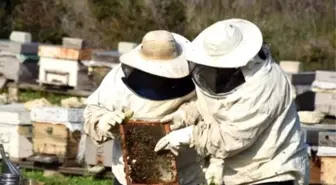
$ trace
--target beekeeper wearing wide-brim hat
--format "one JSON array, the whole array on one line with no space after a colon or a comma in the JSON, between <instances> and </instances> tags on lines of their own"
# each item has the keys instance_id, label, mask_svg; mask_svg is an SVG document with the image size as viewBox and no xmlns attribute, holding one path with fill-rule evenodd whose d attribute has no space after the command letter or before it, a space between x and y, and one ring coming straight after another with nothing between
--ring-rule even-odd
<instances>
[{"instance_id":1,"label":"beekeeper wearing wide-brim hat","mask_svg":"<svg viewBox=\"0 0 336 185\"><path fill-rule=\"evenodd\" d=\"M215 23L199 34L192 43L192 49L186 54L192 70L193 80L196 86L197 100L197 106L203 119L197 125L188 127L172 132L160 140L154 150L158 151L164 149L179 148L181 144L194 146L198 153L204 156L210 156L209 165L206 171L206 176L208 183L213 182L217 184L237 185L244 184L264 184L281 185L308 184L309 164L307 152L301 132L300 125L295 105L291 96L291 85L285 74L273 60L268 45L263 43L262 33L256 25L246 20L238 19L230 19Z\"/></svg>"},{"instance_id":2,"label":"beekeeper wearing wide-brim hat","mask_svg":"<svg viewBox=\"0 0 336 185\"><path fill-rule=\"evenodd\" d=\"M98 143L102 143L112 139L113 140L112 163L112 172L116 178L115 185L119 184L126 185L127 183L124 171L124 164L122 158L122 153L120 142L114 138L111 128L121 124L127 115L125 112L133 111L133 117L130 119L153 121L169 120L170 117L172 122L171 128L176 129L195 122L199 115L196 107L193 109L185 108L189 101L195 98L195 87L192 81L187 61L184 53L191 44L187 39L180 35L162 30L148 32L143 38L141 44L131 51L124 54L120 57L121 64L112 69L104 79L99 87L88 99L88 106L86 107L84 115L85 119L84 127L85 133ZM205 181L204 175L200 165L203 160L194 149L183 150L177 158L177 167L179 180L180 184L199 184Z\"/></svg>"}]
</instances>

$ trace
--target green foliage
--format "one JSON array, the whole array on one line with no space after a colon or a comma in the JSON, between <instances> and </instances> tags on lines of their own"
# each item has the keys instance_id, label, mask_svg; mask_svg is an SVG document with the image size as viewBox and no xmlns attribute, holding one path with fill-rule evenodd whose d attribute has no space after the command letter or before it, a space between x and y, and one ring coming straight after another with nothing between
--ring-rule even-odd
<instances>
[{"instance_id":1,"label":"green foliage","mask_svg":"<svg viewBox=\"0 0 336 185\"><path fill-rule=\"evenodd\" d=\"M52 177L47 177L43 176L43 172L39 171L25 171L24 174L25 178L33 179L45 183L44 185L111 185L112 183L112 179L105 179L103 180L99 179L95 179L92 177L83 177L77 176L72 177L67 176L67 177L62 176Z\"/></svg>"},{"instance_id":2,"label":"green foliage","mask_svg":"<svg viewBox=\"0 0 336 185\"><path fill-rule=\"evenodd\" d=\"M183 32L186 25L185 23L186 17L184 11L184 4L179 0L155 0L151 1L145 0L126 0L122 1L118 0L89 0L91 9L95 17L97 18L99 22L98 27L105 33L104 44L115 48L120 40L136 42L141 42L142 37L149 31L153 30L162 29L179 32L179 33Z\"/></svg>"},{"instance_id":3,"label":"green foliage","mask_svg":"<svg viewBox=\"0 0 336 185\"><path fill-rule=\"evenodd\" d=\"M64 0L8 0L0 3L0 37L8 37L10 30L22 30L31 32L34 40L45 43L60 43L61 38L67 35L75 37L79 34L90 43L97 47L108 49L116 48L119 41L141 42L142 37L150 30L164 29L181 34L192 40L204 29L217 21L230 18L243 18L251 21L258 25L263 32L264 40L271 44L273 56L278 60L298 60L304 62L305 70L313 70L320 69L335 70L335 9L335 0L318 1L294 0L207 0L74 0L70 1ZM90 22L87 17L80 19L75 16L69 16L73 10L80 12L77 16L84 15L89 16ZM76 29L80 29L80 33L70 26L69 22L78 24ZM79 5L79 9L71 5ZM93 26L82 26L88 24Z\"/></svg>"},{"instance_id":4,"label":"green foliage","mask_svg":"<svg viewBox=\"0 0 336 185\"><path fill-rule=\"evenodd\" d=\"M2 0L4 1L0 1L0 36L1 38L5 38L8 37L12 29L10 24L12 20L12 14L14 9L16 5L20 3L20 1L18 0Z\"/></svg>"},{"instance_id":5,"label":"green foliage","mask_svg":"<svg viewBox=\"0 0 336 185\"><path fill-rule=\"evenodd\" d=\"M15 8L12 26L13 30L26 31L32 34L33 39L43 43L50 43L55 44L61 42L62 38L68 35L62 30L61 23L61 15L65 13L66 10L63 8L62 4L54 0L46 0L42 1L38 0L21 0L21 3L16 6Z\"/></svg>"},{"instance_id":6,"label":"green foliage","mask_svg":"<svg viewBox=\"0 0 336 185\"><path fill-rule=\"evenodd\" d=\"M335 6L335 1L331 0L319 1L293 0L266 0L250 1L250 4L247 3L241 4L242 1L222 0L212 0L211 3L207 1L197 0L193 2L193 7L189 13L188 34L193 38L206 27L217 21L230 18L243 18L251 21L258 25L263 32L264 40L272 45L272 55L278 60L298 60L304 62L304 66L306 70L315 70L320 69L335 70Z\"/></svg>"},{"instance_id":7,"label":"green foliage","mask_svg":"<svg viewBox=\"0 0 336 185\"><path fill-rule=\"evenodd\" d=\"M30 91L26 90L28 91L22 91L20 92L19 101L23 103L25 103L25 102L41 98L45 98L46 99L52 104L56 105L60 105L62 99L68 98L71 96L58 94L53 93L43 92Z\"/></svg>"},{"instance_id":8,"label":"green foliage","mask_svg":"<svg viewBox=\"0 0 336 185\"><path fill-rule=\"evenodd\" d=\"M121 14L120 15L120 11L124 11L121 9L123 8L122 3L122 1L108 0L92 0L90 1L92 9L92 10L98 21L102 21L107 19L111 17L115 17L119 18Z\"/></svg>"}]
</instances>

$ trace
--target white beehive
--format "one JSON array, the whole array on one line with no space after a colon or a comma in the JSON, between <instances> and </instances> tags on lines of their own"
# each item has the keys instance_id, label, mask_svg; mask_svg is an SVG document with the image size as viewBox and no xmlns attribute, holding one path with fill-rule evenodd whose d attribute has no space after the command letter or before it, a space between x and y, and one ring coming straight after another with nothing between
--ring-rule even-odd
<instances>
[{"instance_id":1,"label":"white beehive","mask_svg":"<svg viewBox=\"0 0 336 185\"><path fill-rule=\"evenodd\" d=\"M58 157L59 162L66 163L69 161L75 161L77 154L78 144L80 140L80 130L82 130L83 120L83 109L69 109L58 107L41 107L39 108L33 108L31 112L30 118L33 123L33 148L34 154L41 154L54 155Z\"/></svg>"},{"instance_id":2,"label":"white beehive","mask_svg":"<svg viewBox=\"0 0 336 185\"><path fill-rule=\"evenodd\" d=\"M135 48L138 44L137 43L129 42L122 41L118 43L118 49L119 53L123 54L128 52Z\"/></svg>"},{"instance_id":3,"label":"white beehive","mask_svg":"<svg viewBox=\"0 0 336 185\"><path fill-rule=\"evenodd\" d=\"M91 90L93 87L92 81L87 74L89 69L80 61L84 60L91 59L91 49L82 49L84 50L77 49L67 48L60 46L40 45L38 54L40 57L40 61L39 78L38 80L40 84L47 84L52 85L65 86L83 90Z\"/></svg>"},{"instance_id":4,"label":"white beehive","mask_svg":"<svg viewBox=\"0 0 336 185\"><path fill-rule=\"evenodd\" d=\"M39 80L40 83L71 86L76 87L77 85L77 72L79 69L79 65L77 61L60 59L46 58L42 57L44 58L40 58Z\"/></svg>"},{"instance_id":5,"label":"white beehive","mask_svg":"<svg viewBox=\"0 0 336 185\"><path fill-rule=\"evenodd\" d=\"M32 38L31 33L19 31L13 31L10 35L10 40L15 42L24 43L31 42L32 40Z\"/></svg>"},{"instance_id":6,"label":"white beehive","mask_svg":"<svg viewBox=\"0 0 336 185\"><path fill-rule=\"evenodd\" d=\"M32 146L32 125L30 121L29 112L24 106L23 104L12 104L8 105L0 105L0 143L4 145L5 150L8 154L10 159L16 160L23 159L30 157L33 153Z\"/></svg>"},{"instance_id":7,"label":"white beehive","mask_svg":"<svg viewBox=\"0 0 336 185\"><path fill-rule=\"evenodd\" d=\"M30 113L30 119L35 122L40 122L53 123L62 124L66 125L72 123L75 125L80 125L78 126L74 126L74 128L72 129L73 128L69 126L67 127L71 130L80 130L83 122L84 122L84 116L83 118L84 109L82 108L72 108L52 107L40 107L36 108L33 108Z\"/></svg>"},{"instance_id":8,"label":"white beehive","mask_svg":"<svg viewBox=\"0 0 336 185\"><path fill-rule=\"evenodd\" d=\"M301 62L299 61L280 61L280 67L287 73L299 73L303 71L303 66Z\"/></svg>"}]
</instances>

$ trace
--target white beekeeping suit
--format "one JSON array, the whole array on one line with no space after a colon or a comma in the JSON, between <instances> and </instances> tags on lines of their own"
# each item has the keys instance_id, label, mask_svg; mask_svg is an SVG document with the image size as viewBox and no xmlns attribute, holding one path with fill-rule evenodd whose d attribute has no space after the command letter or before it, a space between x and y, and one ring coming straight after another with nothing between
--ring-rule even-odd
<instances>
[{"instance_id":1,"label":"white beekeeping suit","mask_svg":"<svg viewBox=\"0 0 336 185\"><path fill-rule=\"evenodd\" d=\"M184 55L184 51L191 44L188 40L180 35L161 30L148 32L144 37L141 44L133 50L122 55L120 59L121 63L109 72L99 87L87 100L88 105L85 111L85 125L84 127L85 133L98 143L102 143L113 138L112 165L112 171L116 178L122 185L127 185L124 170L124 163L122 159L122 152L119 140L115 139L110 129L120 123L125 119L125 114L124 110L129 110L133 111L133 117L130 119L143 120L155 120L175 118L181 122L176 121L171 127L178 128L185 124L193 124L199 115L197 109L184 109L184 104L195 98L195 88L190 75L187 61ZM178 175L180 184L199 184L205 181L204 174L201 167L202 158L198 156L196 151L191 149L183 151L177 159L177 163ZM187 116L182 117L176 115L193 115L193 119Z\"/></svg>"},{"instance_id":2,"label":"white beekeeping suit","mask_svg":"<svg viewBox=\"0 0 336 185\"><path fill-rule=\"evenodd\" d=\"M187 58L191 63L193 79L196 85L197 99L197 106L203 119L197 125L188 127L172 132L160 140L154 151L165 149L178 148L182 145L189 145L194 146L198 153L204 156L210 156L210 163L206 172L207 183L213 182L217 184L238 185L245 184L265 184L269 183L275 185L308 184L309 170L309 161L305 144L301 132L300 124L293 99L291 84L284 73L272 58L267 44L263 44L262 34L257 26L248 21L240 19L231 19L218 22L203 31L192 43L192 50L187 54Z\"/></svg>"}]
</instances>

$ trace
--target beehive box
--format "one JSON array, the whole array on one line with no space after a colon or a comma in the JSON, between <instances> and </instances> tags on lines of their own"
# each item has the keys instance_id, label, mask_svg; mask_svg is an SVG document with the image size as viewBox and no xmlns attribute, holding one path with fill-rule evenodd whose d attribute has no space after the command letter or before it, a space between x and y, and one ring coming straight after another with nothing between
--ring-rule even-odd
<instances>
[{"instance_id":1,"label":"beehive box","mask_svg":"<svg viewBox=\"0 0 336 185\"><path fill-rule=\"evenodd\" d=\"M326 93L318 92L316 93L315 94L315 110L316 110L331 116L336 116L336 103L335 105L336 97L336 93Z\"/></svg>"},{"instance_id":2,"label":"beehive box","mask_svg":"<svg viewBox=\"0 0 336 185\"><path fill-rule=\"evenodd\" d=\"M42 107L38 108L33 108L30 114L31 119L33 122L33 147L34 153L39 154L43 154L54 155L58 156L60 162L75 161L77 154L78 148L78 144L80 140L81 135L80 130L82 129L83 119L83 109L69 109L57 107Z\"/></svg>"},{"instance_id":3,"label":"beehive box","mask_svg":"<svg viewBox=\"0 0 336 185\"><path fill-rule=\"evenodd\" d=\"M33 147L31 139L32 139L32 126L30 121L29 112L24 106L23 104L12 104L8 105L0 105L0 143L4 145L5 151L8 152L9 158L12 160L22 160L29 157L33 154Z\"/></svg>"},{"instance_id":4,"label":"beehive box","mask_svg":"<svg viewBox=\"0 0 336 185\"><path fill-rule=\"evenodd\" d=\"M45 45L40 45L38 49L38 55L41 57L52 58L56 59L71 60L76 60L74 61L81 60L90 60L91 58L92 50L90 49L80 49L66 48L61 46Z\"/></svg>"},{"instance_id":5,"label":"beehive box","mask_svg":"<svg viewBox=\"0 0 336 185\"><path fill-rule=\"evenodd\" d=\"M336 93L328 92L321 92L307 91L303 93L298 95L295 100L298 110L302 110L315 111L321 112L329 116L336 116L336 103L335 105L336 97Z\"/></svg>"},{"instance_id":6,"label":"beehive box","mask_svg":"<svg viewBox=\"0 0 336 185\"><path fill-rule=\"evenodd\" d=\"M62 43L63 47L68 48L76 49L80 49L84 48L86 44L85 41L79 38L73 38L67 37L63 37L62 39Z\"/></svg>"},{"instance_id":7,"label":"beehive box","mask_svg":"<svg viewBox=\"0 0 336 185\"><path fill-rule=\"evenodd\" d=\"M303 134L304 141L308 147L307 148L307 152L309 155L310 162L309 163L310 171L309 184L320 184L320 160L318 156L316 156L318 141L318 132L314 129L312 125L308 125L304 124L301 123L302 131L302 136Z\"/></svg>"},{"instance_id":8,"label":"beehive box","mask_svg":"<svg viewBox=\"0 0 336 185\"><path fill-rule=\"evenodd\" d=\"M319 142L318 151L317 155L320 157L321 163L321 174L320 179L321 177L321 183L327 185L332 185L336 184L336 172L335 168L336 164L336 132L330 132L326 131L324 132L319 132Z\"/></svg>"},{"instance_id":9,"label":"beehive box","mask_svg":"<svg viewBox=\"0 0 336 185\"><path fill-rule=\"evenodd\" d=\"M300 70L295 73L291 73L291 72L295 72L288 69L286 74L293 87L295 91L296 96L295 100L298 110L313 110L314 108L314 95L312 95L311 90L311 86L313 82L315 79L315 72L300 72ZM286 61L283 65L287 65ZM295 63L294 67L295 69L295 66L298 67Z\"/></svg>"},{"instance_id":10,"label":"beehive box","mask_svg":"<svg viewBox=\"0 0 336 185\"><path fill-rule=\"evenodd\" d=\"M86 141L85 146L86 144L85 151L85 160L86 164L91 165L101 165L106 167L110 167L112 163L112 140L111 140L100 145L99 146L94 143L90 137L86 137Z\"/></svg>"},{"instance_id":11,"label":"beehive box","mask_svg":"<svg viewBox=\"0 0 336 185\"><path fill-rule=\"evenodd\" d=\"M53 107L36 107L32 109L30 113L30 118L32 121L39 122L60 123L67 125L71 131L72 130L80 130L82 126L81 124L85 121L83 116L84 110L83 108L73 108ZM80 124L78 125L74 124L76 123ZM70 123L75 123L73 124Z\"/></svg>"},{"instance_id":12,"label":"beehive box","mask_svg":"<svg viewBox=\"0 0 336 185\"><path fill-rule=\"evenodd\" d=\"M22 43L29 43L33 40L32 39L31 33L27 32L17 31L12 31L9 38L12 41Z\"/></svg>"},{"instance_id":13,"label":"beehive box","mask_svg":"<svg viewBox=\"0 0 336 185\"><path fill-rule=\"evenodd\" d=\"M310 158L310 164L309 162L310 170L310 178L309 183L312 184L320 184L321 180L320 181L321 177L321 163L319 158L317 157L313 157L315 158Z\"/></svg>"},{"instance_id":14,"label":"beehive box","mask_svg":"<svg viewBox=\"0 0 336 185\"><path fill-rule=\"evenodd\" d=\"M302 71L303 71L303 67L302 62L298 61L280 61L280 67L287 73L298 73Z\"/></svg>"},{"instance_id":15,"label":"beehive box","mask_svg":"<svg viewBox=\"0 0 336 185\"><path fill-rule=\"evenodd\" d=\"M134 121L129 121L124 124L120 126L120 131L121 141L123 152L123 158L125 166L126 179L128 185L135 184L178 184L177 178L176 165L175 157L169 152L164 152L160 154L154 152L155 146L160 139L170 131L169 124L164 124L156 122Z\"/></svg>"},{"instance_id":16,"label":"beehive box","mask_svg":"<svg viewBox=\"0 0 336 185\"><path fill-rule=\"evenodd\" d=\"M94 87L97 88L100 84L104 78L111 69L118 65L121 62L119 61L120 53L117 51L99 51L97 50L92 52L92 60L88 62L86 64L89 68L89 69L88 73L92 80L94 84Z\"/></svg>"},{"instance_id":17,"label":"beehive box","mask_svg":"<svg viewBox=\"0 0 336 185\"><path fill-rule=\"evenodd\" d=\"M133 42L128 42L122 41L118 43L118 52L120 52L122 54L126 53L137 47L138 44Z\"/></svg>"},{"instance_id":18,"label":"beehive box","mask_svg":"<svg viewBox=\"0 0 336 185\"><path fill-rule=\"evenodd\" d=\"M55 85L68 86L84 90L88 89L92 89L93 84L89 78L88 73L87 67L78 61L61 59L46 58L42 57L44 58L40 58L39 81L42 84L50 84Z\"/></svg>"},{"instance_id":19,"label":"beehive box","mask_svg":"<svg viewBox=\"0 0 336 185\"><path fill-rule=\"evenodd\" d=\"M1 74L8 80L13 80L14 82L18 82L35 83L38 77L38 60L39 60L37 55L18 55L6 52L0 52L0 74Z\"/></svg>"},{"instance_id":20,"label":"beehive box","mask_svg":"<svg viewBox=\"0 0 336 185\"><path fill-rule=\"evenodd\" d=\"M119 63L119 58L121 54L117 51L93 51L92 56L92 60L97 63L98 66L100 61L101 62L109 63L108 67L113 67L117 64Z\"/></svg>"},{"instance_id":21,"label":"beehive box","mask_svg":"<svg viewBox=\"0 0 336 185\"><path fill-rule=\"evenodd\" d=\"M5 40L1 40L0 43L0 50L3 51L12 53L17 54L36 54L38 51L38 44L36 43L22 43L10 41Z\"/></svg>"},{"instance_id":22,"label":"beehive box","mask_svg":"<svg viewBox=\"0 0 336 185\"><path fill-rule=\"evenodd\" d=\"M330 157L326 156L324 157L320 157L321 161L321 174L320 178L321 180L321 184L328 185L335 185L336 183L336 172L335 168L336 164L336 157Z\"/></svg>"},{"instance_id":23,"label":"beehive box","mask_svg":"<svg viewBox=\"0 0 336 185\"><path fill-rule=\"evenodd\" d=\"M33 150L35 154L39 154L56 155L61 163L68 161L75 161L76 159L78 148L78 144L80 140L80 131L76 130L77 131L70 131L65 124L60 124L49 123L37 122L33 122Z\"/></svg>"},{"instance_id":24,"label":"beehive box","mask_svg":"<svg viewBox=\"0 0 336 185\"><path fill-rule=\"evenodd\" d=\"M287 73L287 75L289 79L293 85L311 85L315 79L316 74L314 73L316 72L302 72L298 73Z\"/></svg>"},{"instance_id":25,"label":"beehive box","mask_svg":"<svg viewBox=\"0 0 336 185\"><path fill-rule=\"evenodd\" d=\"M336 91L336 72L334 71L316 71L316 76L315 80L312 85L313 91L317 92L334 93L335 95Z\"/></svg>"},{"instance_id":26,"label":"beehive box","mask_svg":"<svg viewBox=\"0 0 336 185\"><path fill-rule=\"evenodd\" d=\"M336 83L336 72L334 71L323 71L319 70L317 71L316 72L316 81L321 81L325 82Z\"/></svg>"}]
</instances>

